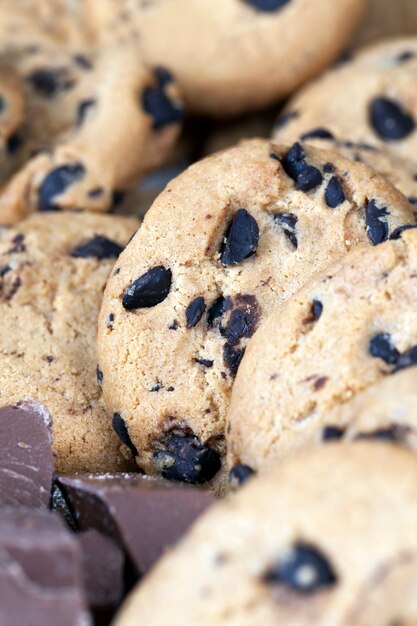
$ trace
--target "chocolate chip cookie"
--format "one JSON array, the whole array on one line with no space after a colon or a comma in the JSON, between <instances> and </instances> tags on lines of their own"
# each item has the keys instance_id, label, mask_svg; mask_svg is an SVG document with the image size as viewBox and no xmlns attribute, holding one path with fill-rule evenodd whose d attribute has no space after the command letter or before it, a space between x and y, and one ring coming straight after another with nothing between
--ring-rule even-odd
<instances>
[{"instance_id":1,"label":"chocolate chip cookie","mask_svg":"<svg viewBox=\"0 0 417 626\"><path fill-rule=\"evenodd\" d=\"M163 626L167 624L186 626L244 626L285 624L289 626L332 625L415 626L417 618L417 506L417 458L408 451L390 445L363 442L359 444L331 445L302 454L285 463L275 464L245 487L230 500L216 505L203 515L177 547L159 562L150 574L131 594L115 622L115 626Z\"/></svg>"},{"instance_id":2,"label":"chocolate chip cookie","mask_svg":"<svg viewBox=\"0 0 417 626\"><path fill-rule=\"evenodd\" d=\"M221 0L214 12L212 0L170 0L166 2L143 0L90 0L90 23L99 41L126 40L135 35L141 51L150 63L166 65L177 77L188 106L198 112L222 117L271 104L293 92L298 86L324 69L344 48L361 18L367 5L367 0L315 0L314 4L307 0Z\"/></svg>"},{"instance_id":3,"label":"chocolate chip cookie","mask_svg":"<svg viewBox=\"0 0 417 626\"><path fill-rule=\"evenodd\" d=\"M137 219L91 214L64 213L47 215L38 214L31 216L14 228L1 228L0 233L0 308L2 323L0 338L0 397L2 404L12 404L26 397L42 402L50 412L53 422L53 446L56 453L56 469L61 472L126 470L131 466L129 452L121 453L120 442L112 430L110 421L101 398L100 385L103 375L97 367L96 348L97 317L105 284L110 270L126 242L138 226Z\"/></svg>"},{"instance_id":4,"label":"chocolate chip cookie","mask_svg":"<svg viewBox=\"0 0 417 626\"><path fill-rule=\"evenodd\" d=\"M108 283L99 322L99 363L104 373L103 390L106 403L114 416L113 425L123 442L129 445L138 463L148 474L160 474L168 479L196 484L210 483L217 489L224 450L224 425L232 385L248 341L273 306L289 298L310 276L361 243L371 247L382 242L405 224L415 223L408 202L401 194L363 164L349 162L338 155L297 144L287 149L262 140L252 140L199 162L168 184L147 214L142 228L123 252Z\"/></svg>"},{"instance_id":5,"label":"chocolate chip cookie","mask_svg":"<svg viewBox=\"0 0 417 626\"><path fill-rule=\"evenodd\" d=\"M401 388L397 372L417 365L417 316L414 304L417 293L417 233L415 225L402 227L391 233L390 240L375 248L360 247L313 279L283 306L269 317L253 338L243 360L234 386L228 419L228 446L230 465L243 464L254 470L271 459L283 455L311 436L326 439L333 437L344 427L343 406L358 411L356 433L377 431L378 427L370 414L365 416L362 428L356 396L375 384L395 374L389 389ZM407 432L409 427L405 413L399 411L380 423L382 431L393 429L392 438L400 438L402 419Z\"/></svg>"}]
</instances>

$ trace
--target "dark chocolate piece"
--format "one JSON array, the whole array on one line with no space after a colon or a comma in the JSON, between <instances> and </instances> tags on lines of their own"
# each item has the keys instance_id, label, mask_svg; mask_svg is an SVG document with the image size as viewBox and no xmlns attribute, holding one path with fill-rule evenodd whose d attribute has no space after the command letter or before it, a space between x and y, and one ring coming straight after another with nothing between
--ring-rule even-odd
<instances>
[{"instance_id":1,"label":"dark chocolate piece","mask_svg":"<svg viewBox=\"0 0 417 626\"><path fill-rule=\"evenodd\" d=\"M169 546L175 544L201 512L214 502L215 498L209 492L171 484L162 480L155 479L137 474L116 474L112 475L61 477L57 479L58 485L63 492L79 528L84 530L94 528L113 539L124 548L139 574L144 574Z\"/></svg>"},{"instance_id":2,"label":"dark chocolate piece","mask_svg":"<svg viewBox=\"0 0 417 626\"><path fill-rule=\"evenodd\" d=\"M49 414L40 403L33 401L25 401L16 406L4 407L0 409L0 506L26 506L36 508L47 507L49 503L53 474L53 458L51 444L51 419Z\"/></svg>"},{"instance_id":3,"label":"dark chocolate piece","mask_svg":"<svg viewBox=\"0 0 417 626\"><path fill-rule=\"evenodd\" d=\"M122 299L122 305L127 310L133 310L139 308L149 308L155 306L163 301L168 295L171 287L172 277L171 271L162 266L158 266L149 270L134 281L125 289Z\"/></svg>"}]
</instances>

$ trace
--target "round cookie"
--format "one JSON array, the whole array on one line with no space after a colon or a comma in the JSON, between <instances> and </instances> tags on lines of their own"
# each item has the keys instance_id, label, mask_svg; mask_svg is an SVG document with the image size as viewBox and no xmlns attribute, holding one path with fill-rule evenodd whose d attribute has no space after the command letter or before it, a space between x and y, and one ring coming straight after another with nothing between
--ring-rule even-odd
<instances>
[{"instance_id":1,"label":"round cookie","mask_svg":"<svg viewBox=\"0 0 417 626\"><path fill-rule=\"evenodd\" d=\"M343 50L364 13L368 0L317 0L313 3L308 0L222 0L214 12L212 0L171 0L167 1L131 0L90 0L90 22L99 41L122 40L136 35L141 52L150 63L166 65L176 75L189 108L200 113L222 117L264 107L288 95L304 82L319 73Z\"/></svg>"},{"instance_id":2,"label":"round cookie","mask_svg":"<svg viewBox=\"0 0 417 626\"><path fill-rule=\"evenodd\" d=\"M323 449L302 454L283 464L275 464L229 500L216 505L203 515L177 547L160 561L152 571L131 593L115 622L115 626L162 626L166 624L186 626L274 626L281 624L292 626L349 626L353 624L363 626L414 626L417 622L417 458L407 451L381 443L360 443L340 446L330 445Z\"/></svg>"},{"instance_id":3,"label":"round cookie","mask_svg":"<svg viewBox=\"0 0 417 626\"><path fill-rule=\"evenodd\" d=\"M342 256L359 243L374 245L384 240L402 224L415 222L409 204L401 194L363 164L350 162L333 153L306 147L305 152L297 143L291 148L275 146L264 140L252 140L195 164L167 185L146 215L143 226L124 251L107 285L99 322L99 361L104 374L103 393L116 425L123 424L123 440L130 441L137 452L137 462L147 473L196 484L210 483L219 490L222 478L219 472L224 451L224 426L231 388L248 340L273 306L288 298L313 274Z\"/></svg>"},{"instance_id":4,"label":"round cookie","mask_svg":"<svg viewBox=\"0 0 417 626\"><path fill-rule=\"evenodd\" d=\"M392 240L374 248L359 248L315 277L292 298L269 317L252 339L240 367L233 391L228 418L227 439L230 466L244 464L255 470L264 463L287 452L315 428L326 423L333 409L353 400L357 395L386 377L417 363L417 315L414 304L417 293L417 232L414 225L409 231L400 229L391 235Z\"/></svg>"},{"instance_id":5,"label":"round cookie","mask_svg":"<svg viewBox=\"0 0 417 626\"><path fill-rule=\"evenodd\" d=\"M365 144L386 149L398 155L416 162L417 140L417 37L409 37L385 41L365 49L354 56L352 60L331 70L305 88L290 101L284 113L278 120L274 135L276 141L287 142L303 136L310 136L319 129L339 140Z\"/></svg>"},{"instance_id":6,"label":"round cookie","mask_svg":"<svg viewBox=\"0 0 417 626\"><path fill-rule=\"evenodd\" d=\"M97 318L107 277L119 253L138 226L137 219L93 214L62 213L50 215L36 214L23 221L15 228L1 228L0 233L0 306L2 329L0 336L0 368L1 374L0 397L2 405L13 404L24 398L32 398L45 404L53 418L53 442L56 470L63 473L82 471L102 472L127 470L132 466L129 450L121 450L120 442L114 433L102 399L97 377L96 334ZM97 369L98 379L102 380L102 373Z\"/></svg>"}]
</instances>

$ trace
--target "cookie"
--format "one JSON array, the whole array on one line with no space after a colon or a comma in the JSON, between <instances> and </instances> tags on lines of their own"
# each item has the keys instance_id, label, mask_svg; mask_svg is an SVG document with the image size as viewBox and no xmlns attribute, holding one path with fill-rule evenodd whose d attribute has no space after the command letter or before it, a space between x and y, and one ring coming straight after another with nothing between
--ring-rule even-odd
<instances>
[{"instance_id":1,"label":"cookie","mask_svg":"<svg viewBox=\"0 0 417 626\"><path fill-rule=\"evenodd\" d=\"M275 131L275 140L282 142L292 141L300 137L310 136L319 129L338 140L379 147L416 162L417 138L417 90L415 86L417 73L417 36L385 41L354 55L353 59L328 72L305 88L290 101L284 113L278 120Z\"/></svg>"},{"instance_id":2,"label":"cookie","mask_svg":"<svg viewBox=\"0 0 417 626\"><path fill-rule=\"evenodd\" d=\"M296 144L289 149L254 139L195 164L166 186L145 217L143 226L122 254L107 285L99 322L99 362L104 374L103 393L122 440L128 441L140 467L149 475L162 474L165 478L196 484L210 484L217 489L221 482L221 465L224 452L224 425L232 385L248 340L272 307L290 297L310 276L361 243L376 246L405 223L415 222L405 197L361 163L352 163L337 155Z\"/></svg>"},{"instance_id":3,"label":"cookie","mask_svg":"<svg viewBox=\"0 0 417 626\"><path fill-rule=\"evenodd\" d=\"M323 70L344 48L361 18L367 5L367 0L315 0L314 5L308 0L222 0L214 12L211 0L172 0L168 2L127 0L90 0L90 22L100 42L123 40L136 36L140 50L151 64L164 64L176 75L189 108L197 112L221 117L263 107L287 96L303 83Z\"/></svg>"},{"instance_id":4,"label":"cookie","mask_svg":"<svg viewBox=\"0 0 417 626\"><path fill-rule=\"evenodd\" d=\"M283 464L275 464L239 492L230 500L218 504L205 513L176 548L159 562L153 570L130 595L115 622L115 626L180 624L184 626L244 626L285 624L289 626L334 625L386 626L390 625L415 626L417 618L417 537L415 531L417 520L417 459L410 452L386 444L362 443L338 446L332 445L300 455Z\"/></svg>"},{"instance_id":5,"label":"cookie","mask_svg":"<svg viewBox=\"0 0 417 626\"><path fill-rule=\"evenodd\" d=\"M323 438L327 434L320 426L332 425L332 411L341 405L352 402L356 396L378 382L417 363L417 316L413 301L417 294L417 233L414 225L408 230L399 229L391 234L391 240L375 248L360 247L313 279L289 301L269 317L253 338L242 361L234 387L228 419L228 448L230 465L245 464L254 470L271 459L288 453L300 436L300 444L317 426Z\"/></svg>"},{"instance_id":6,"label":"cookie","mask_svg":"<svg viewBox=\"0 0 417 626\"><path fill-rule=\"evenodd\" d=\"M137 219L93 214L62 213L49 215L35 214L19 224L16 228L1 228L0 233L0 308L2 323L0 338L0 368L1 374L0 397L2 404L13 404L25 397L40 401L48 408L53 420L53 446L56 453L55 464L58 472L127 470L131 465L129 451L121 452L120 442L112 430L100 393L101 371L97 370L96 343L97 318L103 291L108 275L121 249L138 226Z\"/></svg>"}]
</instances>

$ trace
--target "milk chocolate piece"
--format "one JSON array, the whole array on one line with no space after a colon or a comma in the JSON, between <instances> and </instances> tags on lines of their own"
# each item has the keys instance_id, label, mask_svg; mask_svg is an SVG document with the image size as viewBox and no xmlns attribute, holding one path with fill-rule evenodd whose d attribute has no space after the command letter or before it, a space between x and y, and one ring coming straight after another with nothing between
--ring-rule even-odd
<instances>
[{"instance_id":1,"label":"milk chocolate piece","mask_svg":"<svg viewBox=\"0 0 417 626\"><path fill-rule=\"evenodd\" d=\"M113 475L95 475L64 477L58 477L57 481L66 499L80 529L95 528L112 538L124 548L139 574L144 574L166 549L176 543L202 511L215 501L215 497L208 492L171 484L165 481L136 474L115 474Z\"/></svg>"},{"instance_id":2,"label":"milk chocolate piece","mask_svg":"<svg viewBox=\"0 0 417 626\"><path fill-rule=\"evenodd\" d=\"M85 606L82 589L80 548L76 540L65 528L58 516L47 511L23 508L3 507L0 511L0 626L57 626L90 626L91 622Z\"/></svg>"},{"instance_id":3,"label":"milk chocolate piece","mask_svg":"<svg viewBox=\"0 0 417 626\"><path fill-rule=\"evenodd\" d=\"M124 555L122 551L114 541L96 530L92 529L78 534L77 538L81 546L82 562L82 573L86 598L88 604L93 614L95 626L107 626L110 622L123 597L124 587L123 575L124 565Z\"/></svg>"},{"instance_id":4,"label":"milk chocolate piece","mask_svg":"<svg viewBox=\"0 0 417 626\"><path fill-rule=\"evenodd\" d=\"M15 406L7 406L0 409L0 506L10 506L14 505L38 508L47 507L49 502L53 475L53 457L51 445L51 417L43 405L34 401L24 401Z\"/></svg>"}]
</instances>

